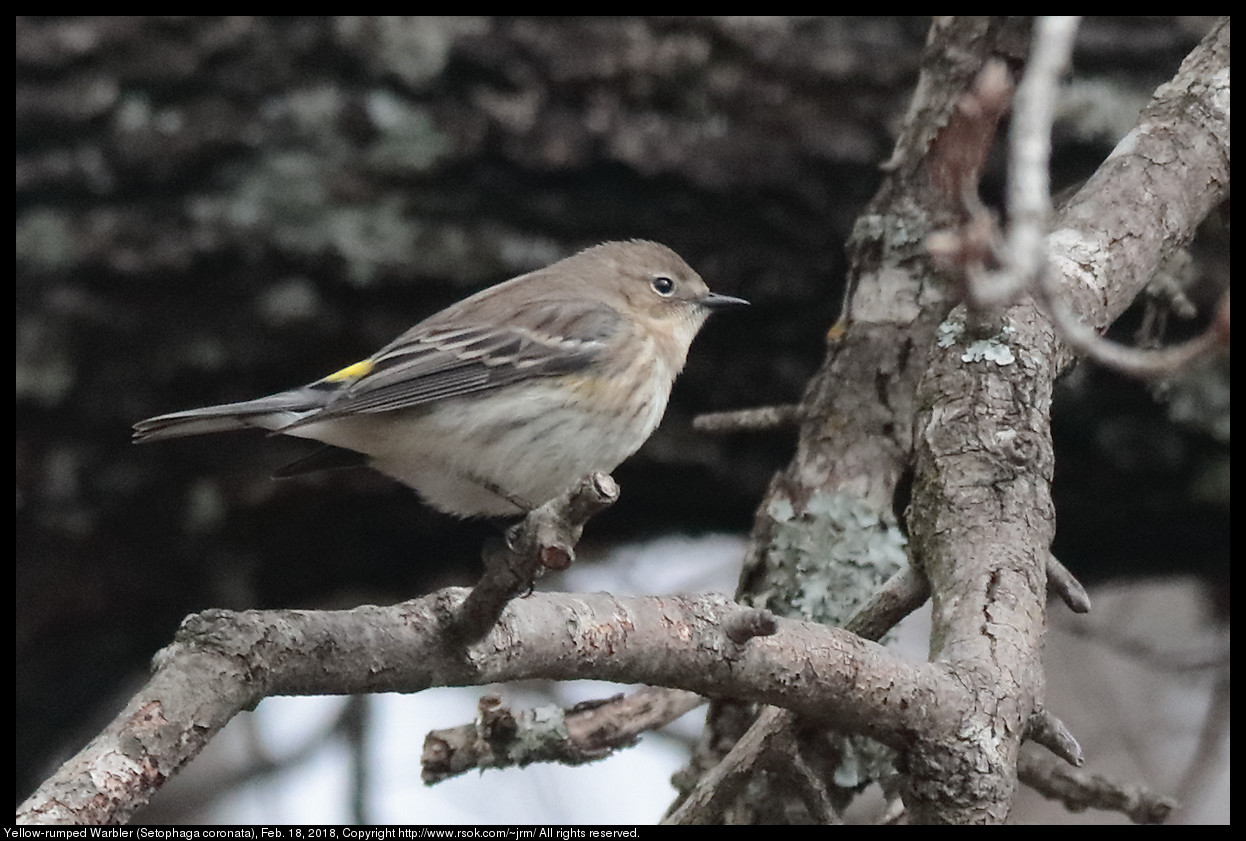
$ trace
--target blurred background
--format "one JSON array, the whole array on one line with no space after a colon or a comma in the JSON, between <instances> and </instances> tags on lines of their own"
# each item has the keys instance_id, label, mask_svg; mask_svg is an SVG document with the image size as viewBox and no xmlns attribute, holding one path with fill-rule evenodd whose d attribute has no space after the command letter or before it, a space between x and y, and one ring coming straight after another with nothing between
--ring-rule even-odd
<instances>
[{"instance_id":1,"label":"blurred background","mask_svg":"<svg viewBox=\"0 0 1246 841\"><path fill-rule=\"evenodd\" d=\"M767 480L792 454L791 433L709 436L692 431L690 418L705 411L794 402L818 364L843 293L844 240L875 188L919 69L926 17L437 17L18 17L16 23L16 797L19 801L117 711L184 615L207 608L337 607L392 602L472 579L490 524L456 522L424 508L409 490L362 470L271 481L271 472L313 449L307 442L238 434L132 447L130 424L161 412L257 396L309 381L365 356L423 317L469 293L606 239L649 237L674 247L717 291L749 298L753 307L713 319L696 342L661 429L617 474L623 498L588 527L588 559L624 558L613 577L564 585L639 592L733 588L744 537ZM1058 556L1088 584L1178 588L1123 615L1155 621L1153 651L1220 641L1228 626L1228 359L1161 387L1138 384L1083 364L1063 379L1056 404ZM1091 173L1213 22L1207 17L1086 18L1056 128L1053 185L1065 188ZM1165 319L1166 340L1195 333L1228 280L1227 219L1212 219L1177 275L1197 316ZM1185 744L1211 738L1203 726L1228 666L1217 659L1181 683L1201 688ZM164 820L311 820L313 814L178 810L172 789L156 799ZM338 723L341 698L307 718L306 739L360 746ZM1127 342L1164 320L1160 297L1137 304L1113 332ZM451 720L402 725L416 749L425 729L469 720L479 691L451 690L467 699ZM258 752L244 773L229 765L227 790L274 773L273 753ZM350 812L349 797L333 820L425 820L428 813ZM245 719L289 720L296 701L273 701ZM246 732L242 744L302 744L303 737ZM665 785L669 771L648 768L626 777ZM638 579L636 553L657 545L657 558ZM334 773L369 767L345 748ZM997 162L983 187L993 202L1003 185ZM418 748L402 757L415 779ZM664 802L633 819L654 820Z\"/></svg>"}]
</instances>

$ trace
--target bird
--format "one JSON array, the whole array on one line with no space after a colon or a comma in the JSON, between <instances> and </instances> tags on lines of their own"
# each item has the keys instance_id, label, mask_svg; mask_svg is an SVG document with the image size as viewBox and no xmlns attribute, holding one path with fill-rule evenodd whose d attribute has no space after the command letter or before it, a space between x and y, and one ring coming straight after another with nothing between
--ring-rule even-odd
<instances>
[{"instance_id":1,"label":"bird","mask_svg":"<svg viewBox=\"0 0 1246 841\"><path fill-rule=\"evenodd\" d=\"M663 417L674 381L684 366L690 345L712 311L748 304L744 299L711 292L702 277L669 247L646 239L605 242L476 293L423 320L370 356L309 384L256 399L169 413L133 424L134 443L253 428L319 442L329 446L276 472L288 476L359 461L411 488L432 508L462 518L523 515L594 471L609 473L647 441Z\"/></svg>"}]
</instances>

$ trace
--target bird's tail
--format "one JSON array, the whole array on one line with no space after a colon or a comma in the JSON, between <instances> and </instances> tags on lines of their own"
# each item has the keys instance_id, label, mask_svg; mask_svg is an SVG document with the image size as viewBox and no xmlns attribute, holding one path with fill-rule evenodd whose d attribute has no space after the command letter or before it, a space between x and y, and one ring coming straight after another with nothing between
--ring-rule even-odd
<instances>
[{"instance_id":1,"label":"bird's tail","mask_svg":"<svg viewBox=\"0 0 1246 841\"><path fill-rule=\"evenodd\" d=\"M133 443L143 443L181 437L254 428L277 431L306 417L324 407L325 395L309 387L305 387L249 401L216 405L162 415L137 422L133 427Z\"/></svg>"}]
</instances>

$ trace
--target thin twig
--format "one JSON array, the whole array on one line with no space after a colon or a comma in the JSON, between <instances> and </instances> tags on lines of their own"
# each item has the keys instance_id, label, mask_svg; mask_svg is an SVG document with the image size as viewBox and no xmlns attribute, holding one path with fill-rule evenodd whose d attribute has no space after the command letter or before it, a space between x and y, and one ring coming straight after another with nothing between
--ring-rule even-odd
<instances>
[{"instance_id":1,"label":"thin twig","mask_svg":"<svg viewBox=\"0 0 1246 841\"><path fill-rule=\"evenodd\" d=\"M904 618L923 605L930 595L930 586L924 575L909 566L905 566L888 579L870 598L859 607L844 625L844 629L867 639L877 641Z\"/></svg>"},{"instance_id":2,"label":"thin twig","mask_svg":"<svg viewBox=\"0 0 1246 841\"><path fill-rule=\"evenodd\" d=\"M722 433L745 432L792 428L798 425L804 416L801 406L794 404L756 407L757 408L701 414L693 418L692 425L695 430L713 433Z\"/></svg>"},{"instance_id":3,"label":"thin twig","mask_svg":"<svg viewBox=\"0 0 1246 841\"><path fill-rule=\"evenodd\" d=\"M1009 140L1009 152L1007 201L1009 221L1002 270L977 276L968 286L970 307L992 310L1011 302L1033 286L1047 259L1046 237L1052 212L1049 178L1052 126L1059 81L1068 66L1080 18L1075 16L1043 16L1036 21L1032 48L1023 79L1016 90Z\"/></svg>"},{"instance_id":4,"label":"thin twig","mask_svg":"<svg viewBox=\"0 0 1246 841\"><path fill-rule=\"evenodd\" d=\"M1228 348L1230 295L1227 290L1222 297L1212 322L1204 332L1184 343L1157 349L1150 349L1126 346L1102 337L1096 330L1084 323L1062 300L1057 273L1050 269L1040 273L1037 289L1041 303L1055 325L1062 340L1080 354L1120 373L1141 379L1161 379L1173 376L1204 358Z\"/></svg>"},{"instance_id":5,"label":"thin twig","mask_svg":"<svg viewBox=\"0 0 1246 841\"><path fill-rule=\"evenodd\" d=\"M1075 613L1081 614L1088 613L1091 607L1090 598L1084 587L1070 571L1053 555L1049 554L1047 560L1047 587L1049 592L1053 592L1061 598L1069 609Z\"/></svg>"}]
</instances>

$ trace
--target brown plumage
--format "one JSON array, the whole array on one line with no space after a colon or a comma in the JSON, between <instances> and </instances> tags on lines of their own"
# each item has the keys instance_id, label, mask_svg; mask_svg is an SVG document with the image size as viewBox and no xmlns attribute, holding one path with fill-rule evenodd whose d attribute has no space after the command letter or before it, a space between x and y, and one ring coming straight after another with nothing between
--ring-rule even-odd
<instances>
[{"instance_id":1,"label":"brown plumage","mask_svg":"<svg viewBox=\"0 0 1246 841\"><path fill-rule=\"evenodd\" d=\"M673 381L683 367L690 344L713 308L746 302L710 292L702 279L673 251L652 241L608 242L477 293L422 321L369 358L305 386L258 399L162 415L134 425L134 441L140 442L251 427L317 440L364 454L375 468L411 486L435 507L458 516L515 515L552 497L591 470L611 471L647 439L663 415Z\"/></svg>"}]
</instances>

